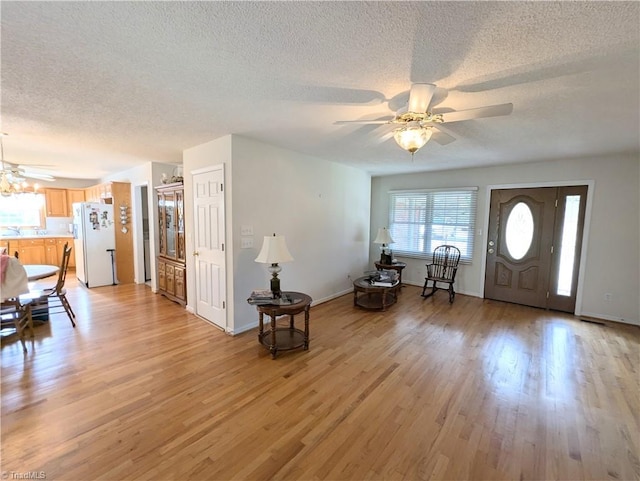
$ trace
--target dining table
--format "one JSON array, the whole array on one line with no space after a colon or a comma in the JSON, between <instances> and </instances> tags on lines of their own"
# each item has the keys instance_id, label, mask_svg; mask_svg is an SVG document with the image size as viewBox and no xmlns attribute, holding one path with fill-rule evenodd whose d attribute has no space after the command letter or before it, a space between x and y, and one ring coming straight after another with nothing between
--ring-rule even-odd
<instances>
[{"instance_id":1,"label":"dining table","mask_svg":"<svg viewBox=\"0 0 640 481\"><path fill-rule=\"evenodd\" d=\"M29 282L30 282L46 278L55 275L59 270L59 266L42 264L25 264L23 266L27 274L27 278Z\"/></svg>"}]
</instances>

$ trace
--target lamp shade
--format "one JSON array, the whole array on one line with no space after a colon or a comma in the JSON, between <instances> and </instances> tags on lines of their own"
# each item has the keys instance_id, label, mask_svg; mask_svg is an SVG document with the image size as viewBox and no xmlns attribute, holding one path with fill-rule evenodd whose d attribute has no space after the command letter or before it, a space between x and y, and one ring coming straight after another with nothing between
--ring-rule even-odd
<instances>
[{"instance_id":1,"label":"lamp shade","mask_svg":"<svg viewBox=\"0 0 640 481\"><path fill-rule=\"evenodd\" d=\"M276 236L275 234L272 236L265 236L261 250L255 260L257 262L271 264L275 264L293 261L294 260L288 250L284 236Z\"/></svg>"},{"instance_id":2,"label":"lamp shade","mask_svg":"<svg viewBox=\"0 0 640 481\"><path fill-rule=\"evenodd\" d=\"M374 241L373 242L377 244L389 244L394 243L394 241L390 235L386 227L381 227L383 228L379 228L377 235Z\"/></svg>"},{"instance_id":3,"label":"lamp shade","mask_svg":"<svg viewBox=\"0 0 640 481\"><path fill-rule=\"evenodd\" d=\"M414 153L426 144L432 136L432 130L427 127L422 127L418 122L411 122L405 127L394 131L394 138L397 144L402 148L412 153Z\"/></svg>"}]
</instances>

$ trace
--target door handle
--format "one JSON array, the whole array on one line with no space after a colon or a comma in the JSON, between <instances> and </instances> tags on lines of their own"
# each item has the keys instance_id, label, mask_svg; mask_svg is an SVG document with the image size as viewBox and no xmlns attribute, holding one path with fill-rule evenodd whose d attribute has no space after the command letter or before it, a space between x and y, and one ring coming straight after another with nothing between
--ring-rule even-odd
<instances>
[{"instance_id":1,"label":"door handle","mask_svg":"<svg viewBox=\"0 0 640 481\"><path fill-rule=\"evenodd\" d=\"M193 256L199 256L199 251L198 253L197 251L193 253Z\"/></svg>"}]
</instances>

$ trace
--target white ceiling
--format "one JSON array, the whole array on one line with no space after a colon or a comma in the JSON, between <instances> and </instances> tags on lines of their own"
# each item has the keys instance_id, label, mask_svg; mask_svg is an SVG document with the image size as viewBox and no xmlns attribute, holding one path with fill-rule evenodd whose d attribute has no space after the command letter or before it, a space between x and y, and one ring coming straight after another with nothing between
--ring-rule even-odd
<instances>
[{"instance_id":1,"label":"white ceiling","mask_svg":"<svg viewBox=\"0 0 640 481\"><path fill-rule=\"evenodd\" d=\"M73 2L1 2L2 131L9 133L4 145L6 161L24 164L49 164L44 170L63 177L96 179L150 160L179 164L183 150L229 134L238 134L303 153L365 169L374 175L631 152L640 151L640 2ZM333 124L339 120L372 119L389 116L406 101L412 81L438 84L438 109L449 111L513 102L512 115L444 125L458 139L445 147L431 141L412 158L392 141L375 142L388 127Z\"/></svg>"}]
</instances>

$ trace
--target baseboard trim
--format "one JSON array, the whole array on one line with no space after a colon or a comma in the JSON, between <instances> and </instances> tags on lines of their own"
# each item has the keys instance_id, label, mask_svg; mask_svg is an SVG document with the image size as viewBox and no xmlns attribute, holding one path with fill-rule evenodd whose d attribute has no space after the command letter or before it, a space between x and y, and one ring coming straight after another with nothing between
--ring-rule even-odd
<instances>
[{"instance_id":1,"label":"baseboard trim","mask_svg":"<svg viewBox=\"0 0 640 481\"><path fill-rule=\"evenodd\" d=\"M327 302L353 292L353 288L349 288L349 289L344 290L326 297L312 301L312 306L313 306Z\"/></svg>"},{"instance_id":2,"label":"baseboard trim","mask_svg":"<svg viewBox=\"0 0 640 481\"><path fill-rule=\"evenodd\" d=\"M459 294L472 297L482 298L482 297L479 292L474 292L462 290L458 290L454 283L454 286L456 294ZM418 283L410 281L403 281L403 285L410 285L415 286L421 288L424 286L424 283Z\"/></svg>"},{"instance_id":3,"label":"baseboard trim","mask_svg":"<svg viewBox=\"0 0 640 481\"><path fill-rule=\"evenodd\" d=\"M620 323L640 327L640 323L636 320L631 320L609 315L602 314L589 312L582 312L578 317L588 318L588 320L602 320L610 322Z\"/></svg>"}]
</instances>

